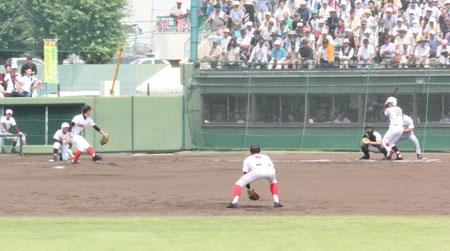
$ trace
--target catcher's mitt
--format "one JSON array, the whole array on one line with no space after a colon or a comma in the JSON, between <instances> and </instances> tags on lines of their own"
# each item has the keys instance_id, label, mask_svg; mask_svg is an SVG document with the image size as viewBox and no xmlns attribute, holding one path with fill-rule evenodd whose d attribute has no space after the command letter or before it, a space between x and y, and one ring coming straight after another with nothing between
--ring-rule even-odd
<instances>
[{"instance_id":1,"label":"catcher's mitt","mask_svg":"<svg viewBox=\"0 0 450 251\"><path fill-rule=\"evenodd\" d=\"M100 144L103 145L107 144L109 140L109 134L105 134L100 141Z\"/></svg>"},{"instance_id":2,"label":"catcher's mitt","mask_svg":"<svg viewBox=\"0 0 450 251\"><path fill-rule=\"evenodd\" d=\"M370 144L371 142L372 141L368 138L364 137L363 139L362 137L362 143L366 144Z\"/></svg>"},{"instance_id":3,"label":"catcher's mitt","mask_svg":"<svg viewBox=\"0 0 450 251\"><path fill-rule=\"evenodd\" d=\"M254 200L258 200L260 197L255 191L254 189L249 189L251 190L248 190L249 199Z\"/></svg>"}]
</instances>

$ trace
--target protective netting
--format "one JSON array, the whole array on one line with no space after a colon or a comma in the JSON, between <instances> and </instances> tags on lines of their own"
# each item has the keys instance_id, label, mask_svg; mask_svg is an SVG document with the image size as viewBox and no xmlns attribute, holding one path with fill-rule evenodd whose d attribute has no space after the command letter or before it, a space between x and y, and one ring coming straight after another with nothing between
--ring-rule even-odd
<instances>
[{"instance_id":1,"label":"protective netting","mask_svg":"<svg viewBox=\"0 0 450 251\"><path fill-rule=\"evenodd\" d=\"M380 69L277 71L269 71L250 69L236 71L216 70L198 70L186 88L186 97L185 112L193 150L246 150L251 144L258 143L265 149L294 150L359 151L365 125L371 124L383 135L388 127L388 120L382 113L386 99L390 96L395 96L398 100L398 104L414 121L416 134L424 151L447 151L450 138L450 72L446 69L433 68L399 69ZM413 145L406 141L398 144L402 150L414 150ZM400 87L397 93L392 94L396 86Z\"/></svg>"}]
</instances>

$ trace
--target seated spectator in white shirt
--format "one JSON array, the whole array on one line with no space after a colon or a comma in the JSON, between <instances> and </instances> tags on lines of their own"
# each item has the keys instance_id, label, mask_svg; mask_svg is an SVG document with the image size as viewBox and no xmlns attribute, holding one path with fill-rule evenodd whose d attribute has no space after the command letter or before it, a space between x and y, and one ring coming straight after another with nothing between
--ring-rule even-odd
<instances>
[{"instance_id":1,"label":"seated spectator in white shirt","mask_svg":"<svg viewBox=\"0 0 450 251\"><path fill-rule=\"evenodd\" d=\"M419 45L416 48L414 54L415 62L417 67L424 66L422 67L427 68L429 67L430 59L429 61L430 48L427 43L429 41L428 40L423 38L419 41Z\"/></svg>"},{"instance_id":2,"label":"seated spectator in white shirt","mask_svg":"<svg viewBox=\"0 0 450 251\"><path fill-rule=\"evenodd\" d=\"M366 20L367 24L367 28L372 29L370 30L375 31L375 29L378 24L376 19L372 16L371 17L371 13L370 9L365 9L364 13L364 17L362 19Z\"/></svg>"},{"instance_id":3,"label":"seated spectator in white shirt","mask_svg":"<svg viewBox=\"0 0 450 251\"><path fill-rule=\"evenodd\" d=\"M290 64L292 67L292 69L296 69L299 58L299 47L300 47L299 43L294 42L293 44L292 42L287 50L288 59L286 64L285 65L285 69L289 69L288 68Z\"/></svg>"},{"instance_id":4,"label":"seated spectator in white shirt","mask_svg":"<svg viewBox=\"0 0 450 251\"><path fill-rule=\"evenodd\" d=\"M335 118L334 123L351 123L351 122L348 118L344 116L344 113L340 112L339 112L336 119Z\"/></svg>"},{"instance_id":5,"label":"seated spectator in white shirt","mask_svg":"<svg viewBox=\"0 0 450 251\"><path fill-rule=\"evenodd\" d=\"M394 63L395 63L395 56L396 50L395 46L391 41L391 40L390 36L387 36L384 38L385 44L382 45L380 49L380 56L382 57L381 66L385 68L392 68Z\"/></svg>"},{"instance_id":6,"label":"seated spectator in white shirt","mask_svg":"<svg viewBox=\"0 0 450 251\"><path fill-rule=\"evenodd\" d=\"M265 12L264 15L265 16L264 20L260 23L259 28L261 30L263 30L268 27L270 22L274 23L273 24L273 26L276 22L275 17L274 19L271 13L271 12L266 11L268 12Z\"/></svg>"},{"instance_id":7,"label":"seated spectator in white shirt","mask_svg":"<svg viewBox=\"0 0 450 251\"><path fill-rule=\"evenodd\" d=\"M222 52L222 49L218 42L220 42L218 38L214 38L213 40L213 44L210 49L208 53L205 57L205 59L209 61L212 68L217 68L219 58Z\"/></svg>"},{"instance_id":8,"label":"seated spectator in white shirt","mask_svg":"<svg viewBox=\"0 0 450 251\"><path fill-rule=\"evenodd\" d=\"M290 31L289 26L288 28L286 24L283 20L282 22L280 22L278 30L277 28L277 33L278 35L281 39L283 43L287 40L288 36L288 35Z\"/></svg>"},{"instance_id":9,"label":"seated spectator in white shirt","mask_svg":"<svg viewBox=\"0 0 450 251\"><path fill-rule=\"evenodd\" d=\"M430 47L430 58L434 58L436 57L436 53L437 49L441 42L441 40L436 34L435 30L431 30L429 33L428 44Z\"/></svg>"},{"instance_id":10,"label":"seated spectator in white shirt","mask_svg":"<svg viewBox=\"0 0 450 251\"><path fill-rule=\"evenodd\" d=\"M186 8L182 6L182 1L177 1L176 6L173 7L170 12L170 16L177 17L182 17L187 15L187 12Z\"/></svg>"},{"instance_id":11,"label":"seated spectator in white shirt","mask_svg":"<svg viewBox=\"0 0 450 251\"><path fill-rule=\"evenodd\" d=\"M32 68L26 68L25 71L25 75L20 78L19 79L19 83L18 88L20 93L21 92L24 96L25 97L31 97L33 91L36 89L37 85L38 84L42 84L42 82L33 76L33 72Z\"/></svg>"},{"instance_id":12,"label":"seated spectator in white shirt","mask_svg":"<svg viewBox=\"0 0 450 251\"><path fill-rule=\"evenodd\" d=\"M397 49L397 53L400 57L399 66L399 68L408 68L412 61L413 51L411 46L410 45L409 41L404 41L402 45Z\"/></svg>"},{"instance_id":13,"label":"seated spectator in white shirt","mask_svg":"<svg viewBox=\"0 0 450 251\"><path fill-rule=\"evenodd\" d=\"M274 22L270 21L267 27L263 28L261 32L261 36L263 40L268 41L270 41L272 38L272 33L276 31L274 27Z\"/></svg>"},{"instance_id":14,"label":"seated spectator in white shirt","mask_svg":"<svg viewBox=\"0 0 450 251\"><path fill-rule=\"evenodd\" d=\"M337 14L338 18L345 20L347 20L350 16L350 9L352 8L347 8L347 4L346 1L341 1L340 8Z\"/></svg>"},{"instance_id":15,"label":"seated spectator in white shirt","mask_svg":"<svg viewBox=\"0 0 450 251\"><path fill-rule=\"evenodd\" d=\"M288 9L286 5L285 7L285 3L284 1L280 1L279 3L279 7L277 9L274 14L275 19L279 22L285 21L284 18L284 12L287 12L289 15L290 17L290 13L289 8Z\"/></svg>"},{"instance_id":16,"label":"seated spectator in white shirt","mask_svg":"<svg viewBox=\"0 0 450 251\"><path fill-rule=\"evenodd\" d=\"M348 40L347 38L343 40L343 45L339 52L340 67L341 69L344 68L348 69L349 67L349 63L352 59L354 54L354 50L353 48L349 46L349 38Z\"/></svg>"},{"instance_id":17,"label":"seated spectator in white shirt","mask_svg":"<svg viewBox=\"0 0 450 251\"><path fill-rule=\"evenodd\" d=\"M235 69L239 68L239 57L240 51L239 47L236 42L235 39L231 39L227 47L225 52L224 57L223 69Z\"/></svg>"},{"instance_id":18,"label":"seated spectator in white shirt","mask_svg":"<svg viewBox=\"0 0 450 251\"><path fill-rule=\"evenodd\" d=\"M328 5L328 0L322 0L322 4L320 9L319 10L319 18L321 18L325 20L329 18L330 16L330 10L333 9L333 8Z\"/></svg>"},{"instance_id":19,"label":"seated spectator in white shirt","mask_svg":"<svg viewBox=\"0 0 450 251\"><path fill-rule=\"evenodd\" d=\"M246 34L248 33L246 29L245 30L241 30L241 35L237 40L237 44L239 45L240 49L240 57L242 60L243 61L247 61L249 56L250 56L252 47L251 43L252 37Z\"/></svg>"},{"instance_id":20,"label":"seated spectator in white shirt","mask_svg":"<svg viewBox=\"0 0 450 251\"><path fill-rule=\"evenodd\" d=\"M276 69L281 69L282 67L286 62L286 60L287 54L285 49L281 47L281 42L277 40L274 44L275 46L276 47L272 49L272 58L269 64L268 69L271 70L274 66L275 64Z\"/></svg>"},{"instance_id":21,"label":"seated spectator in white shirt","mask_svg":"<svg viewBox=\"0 0 450 251\"><path fill-rule=\"evenodd\" d=\"M409 36L407 34L407 29L405 25L404 25L397 30L398 34L399 35L395 37L394 44L397 50L398 49L401 47L403 47L404 42L407 41L409 42L410 40Z\"/></svg>"},{"instance_id":22,"label":"seated spectator in white shirt","mask_svg":"<svg viewBox=\"0 0 450 251\"><path fill-rule=\"evenodd\" d=\"M364 15L364 9L362 5L362 1L360 0L356 0L355 3L355 10L356 16L360 18L361 19Z\"/></svg>"},{"instance_id":23,"label":"seated spectator in white shirt","mask_svg":"<svg viewBox=\"0 0 450 251\"><path fill-rule=\"evenodd\" d=\"M369 66L371 65L374 58L375 54L374 46L370 44L368 39L364 39L363 42L363 44L358 51L357 58L358 69L364 66Z\"/></svg>"},{"instance_id":24,"label":"seated spectator in white shirt","mask_svg":"<svg viewBox=\"0 0 450 251\"><path fill-rule=\"evenodd\" d=\"M441 45L438 48L436 53L437 61L440 67L448 67L450 64L450 48L448 45L448 41L444 39L444 40L441 41Z\"/></svg>"},{"instance_id":25,"label":"seated spectator in white shirt","mask_svg":"<svg viewBox=\"0 0 450 251\"><path fill-rule=\"evenodd\" d=\"M307 39L303 39L301 43L302 44L300 49L299 50L299 67L301 68L306 67L311 68L313 64L314 60L314 50L310 47Z\"/></svg>"},{"instance_id":26,"label":"seated spectator in white shirt","mask_svg":"<svg viewBox=\"0 0 450 251\"><path fill-rule=\"evenodd\" d=\"M231 34L229 29L227 28L225 28L223 34L220 38L220 45L224 53L228 47L228 45L232 38L230 34Z\"/></svg>"},{"instance_id":27,"label":"seated spectator in white shirt","mask_svg":"<svg viewBox=\"0 0 450 251\"><path fill-rule=\"evenodd\" d=\"M325 28L323 29L322 30L321 36L317 39L316 46L316 51L318 51L320 47L321 47L324 40L326 40L332 42L333 40L332 36L328 34L328 29Z\"/></svg>"},{"instance_id":28,"label":"seated spectator in white shirt","mask_svg":"<svg viewBox=\"0 0 450 251\"><path fill-rule=\"evenodd\" d=\"M250 63L260 67L261 69L266 68L266 66L268 63L268 50L263 39L259 39L258 43L253 49L249 58L248 63Z\"/></svg>"}]
</instances>

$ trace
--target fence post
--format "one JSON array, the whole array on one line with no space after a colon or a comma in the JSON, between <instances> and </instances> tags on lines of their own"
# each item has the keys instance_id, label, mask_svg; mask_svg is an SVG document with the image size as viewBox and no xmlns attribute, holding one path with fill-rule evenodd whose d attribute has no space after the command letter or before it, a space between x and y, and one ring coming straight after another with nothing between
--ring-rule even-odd
<instances>
[{"instance_id":1,"label":"fence post","mask_svg":"<svg viewBox=\"0 0 450 251\"><path fill-rule=\"evenodd\" d=\"M131 96L131 151L134 155L134 96Z\"/></svg>"},{"instance_id":2,"label":"fence post","mask_svg":"<svg viewBox=\"0 0 450 251\"><path fill-rule=\"evenodd\" d=\"M49 123L48 114L48 105L46 105L45 108L45 145L48 145L48 121Z\"/></svg>"}]
</instances>

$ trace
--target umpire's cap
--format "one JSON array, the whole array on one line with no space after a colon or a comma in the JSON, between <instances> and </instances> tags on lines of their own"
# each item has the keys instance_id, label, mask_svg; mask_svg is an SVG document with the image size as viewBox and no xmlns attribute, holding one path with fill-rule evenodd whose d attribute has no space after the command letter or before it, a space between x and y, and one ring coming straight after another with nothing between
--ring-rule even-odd
<instances>
[{"instance_id":1,"label":"umpire's cap","mask_svg":"<svg viewBox=\"0 0 450 251\"><path fill-rule=\"evenodd\" d=\"M253 144L250 148L250 152L253 154L262 152L261 151L261 149L259 145L255 144Z\"/></svg>"},{"instance_id":2,"label":"umpire's cap","mask_svg":"<svg viewBox=\"0 0 450 251\"><path fill-rule=\"evenodd\" d=\"M93 109L94 108L88 105L84 105L82 108L82 110L83 114L84 114L89 111Z\"/></svg>"}]
</instances>

